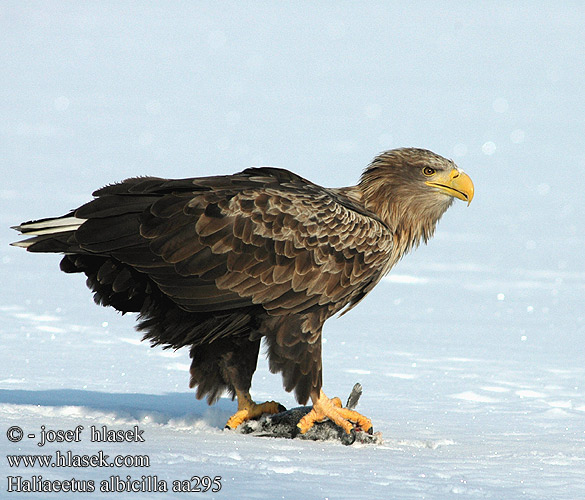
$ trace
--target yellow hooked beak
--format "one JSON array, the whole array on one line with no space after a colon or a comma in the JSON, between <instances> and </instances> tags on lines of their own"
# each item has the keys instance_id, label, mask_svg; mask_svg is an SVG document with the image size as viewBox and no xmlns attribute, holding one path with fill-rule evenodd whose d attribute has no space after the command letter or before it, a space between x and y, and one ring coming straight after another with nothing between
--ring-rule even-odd
<instances>
[{"instance_id":1,"label":"yellow hooked beak","mask_svg":"<svg viewBox=\"0 0 585 500\"><path fill-rule=\"evenodd\" d=\"M468 206L474 197L474 186L470 177L464 172L454 167L450 172L437 172L432 179L426 182L427 185L437 188L448 195L468 202Z\"/></svg>"}]
</instances>

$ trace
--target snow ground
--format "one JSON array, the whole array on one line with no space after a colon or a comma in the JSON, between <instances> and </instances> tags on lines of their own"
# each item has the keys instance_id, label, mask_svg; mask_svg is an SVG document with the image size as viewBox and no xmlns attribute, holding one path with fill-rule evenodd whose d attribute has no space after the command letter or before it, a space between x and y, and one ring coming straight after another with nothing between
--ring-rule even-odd
<instances>
[{"instance_id":1,"label":"snow ground","mask_svg":"<svg viewBox=\"0 0 585 500\"><path fill-rule=\"evenodd\" d=\"M7 491L7 476L103 480L112 475L150 475L168 481L196 476L222 476L222 490L205 498L312 499L387 498L404 499L487 498L491 499L585 499L585 287L583 205L585 158L583 151L585 11L579 3L498 3L469 7L466 2L410 2L408 8L382 3L309 3L271 8L262 3L180 4L5 2L0 7L1 42L0 166L5 180L0 189L0 444L0 498L13 498ZM189 355L149 348L133 330L134 318L94 306L81 278L60 274L57 256L31 255L7 245L16 235L7 227L26 219L59 214L87 200L94 188L132 175L149 174L178 177L234 172L249 165L278 164L328 186L355 183L362 167L381 149L409 145L427 147L454 159L476 182L476 198L469 208L458 202L446 215L429 245L406 257L359 307L325 326L324 375L326 393L344 398L357 380L365 387L359 406L386 440L378 447L265 439L221 430L236 404L226 399L210 408L187 391ZM3 455L53 453L57 450L83 454L147 454L152 462L148 469L11 468ZM12 425L37 434L43 424L46 429L74 429L77 425L144 430L145 443L91 443L86 434L80 443L37 445L34 439L11 444L4 435ZM256 399L277 399L289 408L296 404L262 360L254 379L253 394ZM139 498L181 498L189 494L149 493ZM112 495L96 492L71 498L100 498ZM36 493L31 498L59 497Z\"/></svg>"}]
</instances>

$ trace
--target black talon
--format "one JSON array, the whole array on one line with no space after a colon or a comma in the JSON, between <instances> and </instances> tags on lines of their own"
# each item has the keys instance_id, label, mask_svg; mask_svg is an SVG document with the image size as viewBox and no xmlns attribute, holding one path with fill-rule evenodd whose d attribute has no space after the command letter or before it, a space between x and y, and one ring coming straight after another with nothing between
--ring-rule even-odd
<instances>
[{"instance_id":1,"label":"black talon","mask_svg":"<svg viewBox=\"0 0 585 500\"><path fill-rule=\"evenodd\" d=\"M342 432L341 441L344 445L348 446L354 443L356 439L356 433L354 429L351 429L350 433L346 433L343 429Z\"/></svg>"},{"instance_id":2,"label":"black talon","mask_svg":"<svg viewBox=\"0 0 585 500\"><path fill-rule=\"evenodd\" d=\"M287 411L286 407L279 403L278 406L278 413L281 413Z\"/></svg>"}]
</instances>

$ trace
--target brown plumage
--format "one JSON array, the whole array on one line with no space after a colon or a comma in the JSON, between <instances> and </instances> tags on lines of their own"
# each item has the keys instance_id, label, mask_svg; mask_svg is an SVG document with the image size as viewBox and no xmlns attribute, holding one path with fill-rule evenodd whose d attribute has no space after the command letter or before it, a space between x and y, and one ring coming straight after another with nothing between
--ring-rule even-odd
<instances>
[{"instance_id":1,"label":"brown plumage","mask_svg":"<svg viewBox=\"0 0 585 500\"><path fill-rule=\"evenodd\" d=\"M321 332L324 322L335 313L355 307L405 253L432 236L437 222L456 197L470 201L474 191L470 179L451 162L428 150L402 149L379 154L364 172L357 187L326 189L285 170L273 168L251 168L234 175L175 180L146 177L129 179L94 192L95 199L62 217L24 223L16 228L30 238L15 244L33 252L64 252L61 268L66 273L84 272L97 303L125 312L139 312L138 328L154 345L176 348L189 346L192 360L190 386L197 386L197 397L213 402L227 389L232 394L248 392L258 356L261 339L265 338L271 372L282 372L286 391L293 391L302 404L320 393L322 383L321 360Z\"/></svg>"}]
</instances>

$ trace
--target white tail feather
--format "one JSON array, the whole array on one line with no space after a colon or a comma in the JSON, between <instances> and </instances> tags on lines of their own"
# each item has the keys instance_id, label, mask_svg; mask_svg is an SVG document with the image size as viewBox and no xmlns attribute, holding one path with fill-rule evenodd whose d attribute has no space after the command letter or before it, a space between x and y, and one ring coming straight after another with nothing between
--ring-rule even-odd
<instances>
[{"instance_id":1,"label":"white tail feather","mask_svg":"<svg viewBox=\"0 0 585 500\"><path fill-rule=\"evenodd\" d=\"M38 236L73 231L77 229L84 221L76 225L71 224L66 226L56 227L52 227L44 229L37 229L29 230L27 227L25 234L28 236Z\"/></svg>"},{"instance_id":2,"label":"white tail feather","mask_svg":"<svg viewBox=\"0 0 585 500\"><path fill-rule=\"evenodd\" d=\"M11 246L13 246L27 249L32 245L40 240L37 237L66 232L75 231L84 223L86 219L77 218L73 216L65 217L27 222L13 228L19 231L25 236L30 238L12 243Z\"/></svg>"},{"instance_id":3,"label":"white tail feather","mask_svg":"<svg viewBox=\"0 0 585 500\"><path fill-rule=\"evenodd\" d=\"M25 249L32 245L34 242L33 238L28 240L26 240L14 242L10 243L10 246L25 248Z\"/></svg>"},{"instance_id":4,"label":"white tail feather","mask_svg":"<svg viewBox=\"0 0 585 500\"><path fill-rule=\"evenodd\" d=\"M54 233L74 230L78 228L86 219L77 218L72 216L72 217L49 219L24 223L17 228L24 233L35 234L37 235Z\"/></svg>"}]
</instances>

